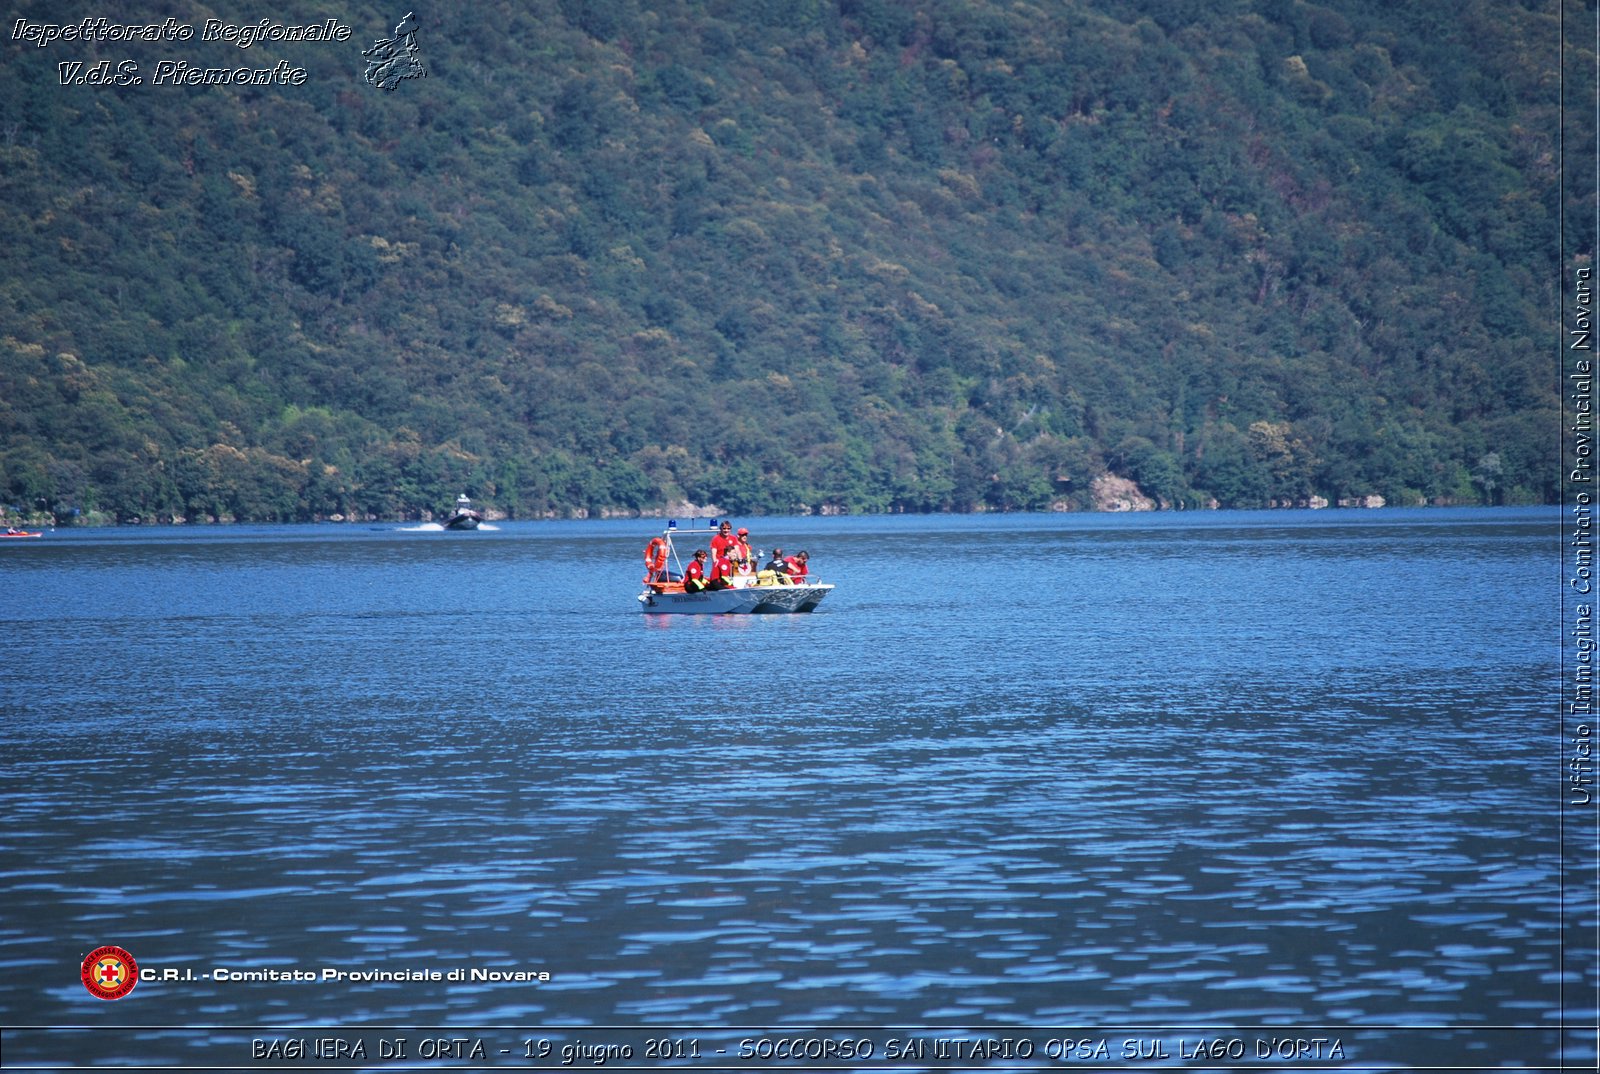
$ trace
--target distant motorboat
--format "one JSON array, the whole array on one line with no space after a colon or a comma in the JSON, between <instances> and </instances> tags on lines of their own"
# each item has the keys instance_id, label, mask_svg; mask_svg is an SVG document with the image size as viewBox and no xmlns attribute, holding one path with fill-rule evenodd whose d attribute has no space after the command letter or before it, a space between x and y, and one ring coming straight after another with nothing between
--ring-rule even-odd
<instances>
[{"instance_id":1,"label":"distant motorboat","mask_svg":"<svg viewBox=\"0 0 1600 1074\"><path fill-rule=\"evenodd\" d=\"M444 520L443 525L446 529L457 530L475 530L484 519L483 514L473 507L471 500L467 495L461 494L458 498L451 514Z\"/></svg>"}]
</instances>

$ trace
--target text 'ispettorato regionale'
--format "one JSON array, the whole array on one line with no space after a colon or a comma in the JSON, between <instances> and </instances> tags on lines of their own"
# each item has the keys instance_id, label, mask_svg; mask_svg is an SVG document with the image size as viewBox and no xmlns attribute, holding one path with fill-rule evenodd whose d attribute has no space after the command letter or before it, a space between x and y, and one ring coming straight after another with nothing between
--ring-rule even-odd
<instances>
[{"instance_id":1,"label":"text 'ispettorato regionale'","mask_svg":"<svg viewBox=\"0 0 1600 1074\"><path fill-rule=\"evenodd\" d=\"M353 36L353 28L337 19L305 24L292 24L263 19L253 23L234 23L212 18L197 25L169 17L154 23L120 23L101 17L88 17L73 23L44 23L18 18L12 27L11 39L29 42L40 48L59 43L222 43L246 50L259 43L346 42ZM306 70L281 60L269 67L207 67L182 59L157 60L148 80L149 85L301 85L307 78ZM95 62L65 61L57 65L61 85L88 85L139 86L147 83L138 61L101 59Z\"/></svg>"}]
</instances>

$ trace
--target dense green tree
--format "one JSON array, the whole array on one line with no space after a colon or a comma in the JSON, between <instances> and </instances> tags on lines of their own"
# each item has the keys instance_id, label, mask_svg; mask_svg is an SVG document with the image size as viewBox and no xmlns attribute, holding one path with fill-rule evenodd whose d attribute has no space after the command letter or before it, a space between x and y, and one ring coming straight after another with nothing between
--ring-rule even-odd
<instances>
[{"instance_id":1,"label":"dense green tree","mask_svg":"<svg viewBox=\"0 0 1600 1074\"><path fill-rule=\"evenodd\" d=\"M551 0L424 13L418 40L432 74L385 93L364 84L359 52L290 42L194 49L196 63L282 58L309 68L304 87L62 87L56 63L88 55L80 44L0 40L0 225L9 242L0 277L0 505L69 519L421 517L465 490L511 515L653 511L683 499L732 511L1090 509L1095 478L1114 472L1166 506L1242 506L1383 494L1393 502L1523 503L1555 499L1558 386L1540 352L1562 259L1594 258L1584 176L1559 172L1593 148L1593 131L1561 129L1552 86L1593 58L1554 0L1453 5L1071 0L1047 8L959 0L717 3ZM343 13L358 40L388 34L392 14ZM125 53L150 70L167 49L133 41ZM304 1L274 16L294 24L328 16ZM14 17L62 21L42 0L24 0ZM1564 210L1572 248L1553 252L1547 239Z\"/></svg>"}]
</instances>

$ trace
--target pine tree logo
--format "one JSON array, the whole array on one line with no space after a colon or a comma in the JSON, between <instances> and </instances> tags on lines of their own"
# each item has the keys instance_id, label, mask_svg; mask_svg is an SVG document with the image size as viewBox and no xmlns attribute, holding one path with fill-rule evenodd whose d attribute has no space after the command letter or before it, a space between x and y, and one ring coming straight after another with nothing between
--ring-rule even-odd
<instances>
[{"instance_id":1,"label":"pine tree logo","mask_svg":"<svg viewBox=\"0 0 1600 1074\"><path fill-rule=\"evenodd\" d=\"M368 61L365 76L366 82L380 89L393 91L402 80L427 77L427 70L420 58L420 50L416 41L417 24L413 13L408 12L396 27L392 38L380 39L362 53Z\"/></svg>"}]
</instances>

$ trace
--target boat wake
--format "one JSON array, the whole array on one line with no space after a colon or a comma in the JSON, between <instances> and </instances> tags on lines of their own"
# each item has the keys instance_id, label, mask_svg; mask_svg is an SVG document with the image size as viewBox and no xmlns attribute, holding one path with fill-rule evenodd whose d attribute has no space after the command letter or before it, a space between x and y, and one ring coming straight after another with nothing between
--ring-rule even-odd
<instances>
[{"instance_id":1,"label":"boat wake","mask_svg":"<svg viewBox=\"0 0 1600 1074\"><path fill-rule=\"evenodd\" d=\"M417 533L466 532L472 531L454 531L440 523L429 522L416 525L399 528L398 532ZM479 532L497 532L500 528L490 523L481 523L475 528Z\"/></svg>"}]
</instances>

